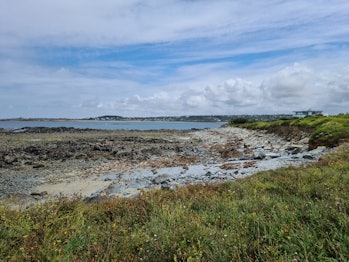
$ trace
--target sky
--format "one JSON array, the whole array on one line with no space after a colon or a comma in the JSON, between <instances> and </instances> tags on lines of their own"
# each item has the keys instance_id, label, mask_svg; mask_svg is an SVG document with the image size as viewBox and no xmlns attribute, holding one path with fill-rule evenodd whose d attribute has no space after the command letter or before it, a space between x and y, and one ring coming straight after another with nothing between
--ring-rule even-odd
<instances>
[{"instance_id":1,"label":"sky","mask_svg":"<svg viewBox=\"0 0 349 262\"><path fill-rule=\"evenodd\" d=\"M81 118L105 115L118 115L128 117L196 115L277 114L290 114L295 110L321 110L328 114L349 113L349 0L251 0L97 0L0 0L0 118L31 117L66 118Z\"/></svg>"}]
</instances>

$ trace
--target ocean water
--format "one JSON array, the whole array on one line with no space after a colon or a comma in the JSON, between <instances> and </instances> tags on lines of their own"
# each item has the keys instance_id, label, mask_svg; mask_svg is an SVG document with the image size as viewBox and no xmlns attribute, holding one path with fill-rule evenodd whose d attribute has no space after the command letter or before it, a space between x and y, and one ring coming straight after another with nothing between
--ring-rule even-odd
<instances>
[{"instance_id":1,"label":"ocean water","mask_svg":"<svg viewBox=\"0 0 349 262\"><path fill-rule=\"evenodd\" d=\"M26 127L69 127L85 129L86 128L94 129L115 130L157 130L164 129L181 130L198 129L213 128L217 128L221 126L226 123L220 122L177 122L155 121L0 121L0 128L13 130L14 129L18 129Z\"/></svg>"}]
</instances>

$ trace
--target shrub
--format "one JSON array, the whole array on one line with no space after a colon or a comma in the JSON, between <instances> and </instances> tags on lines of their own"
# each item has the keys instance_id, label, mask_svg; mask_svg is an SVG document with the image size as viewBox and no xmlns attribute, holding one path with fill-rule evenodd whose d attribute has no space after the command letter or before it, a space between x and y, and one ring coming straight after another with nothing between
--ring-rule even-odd
<instances>
[{"instance_id":1,"label":"shrub","mask_svg":"<svg viewBox=\"0 0 349 262\"><path fill-rule=\"evenodd\" d=\"M239 118L235 118L231 120L230 119L230 124L244 124L249 122L250 121L246 118L241 117Z\"/></svg>"}]
</instances>

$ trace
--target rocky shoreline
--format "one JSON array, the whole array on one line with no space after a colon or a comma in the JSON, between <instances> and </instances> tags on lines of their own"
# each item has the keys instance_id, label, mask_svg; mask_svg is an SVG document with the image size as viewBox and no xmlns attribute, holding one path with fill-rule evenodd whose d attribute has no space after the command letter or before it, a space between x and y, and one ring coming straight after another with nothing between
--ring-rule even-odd
<instances>
[{"instance_id":1,"label":"rocky shoreline","mask_svg":"<svg viewBox=\"0 0 349 262\"><path fill-rule=\"evenodd\" d=\"M107 197L133 197L145 190L160 188L166 190L189 184L214 183L241 178L259 171L273 169L284 166L304 164L315 161L329 150L322 146L308 152L308 134L299 132L290 137L284 138L271 133L228 127L216 129L194 130L183 131L171 130L137 131L115 131L63 128L26 128L12 131L0 130L0 200L16 202L22 205L44 201L58 196L63 197L82 196L88 202Z\"/></svg>"}]
</instances>

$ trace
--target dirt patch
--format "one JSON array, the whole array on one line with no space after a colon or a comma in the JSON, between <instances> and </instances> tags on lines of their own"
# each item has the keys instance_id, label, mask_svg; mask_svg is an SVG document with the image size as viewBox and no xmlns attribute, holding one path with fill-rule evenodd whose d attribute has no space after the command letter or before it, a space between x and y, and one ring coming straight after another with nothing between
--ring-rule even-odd
<instances>
[{"instance_id":1,"label":"dirt patch","mask_svg":"<svg viewBox=\"0 0 349 262\"><path fill-rule=\"evenodd\" d=\"M272 126L274 127L269 127L267 131L271 133L273 133L286 139L287 140L294 140L298 141L309 137L314 133L315 129L313 128L297 126Z\"/></svg>"},{"instance_id":2,"label":"dirt patch","mask_svg":"<svg viewBox=\"0 0 349 262\"><path fill-rule=\"evenodd\" d=\"M226 163L228 164L224 164L220 166L221 169L226 170L238 169L239 167L240 166L234 163Z\"/></svg>"},{"instance_id":3,"label":"dirt patch","mask_svg":"<svg viewBox=\"0 0 349 262\"><path fill-rule=\"evenodd\" d=\"M243 148L243 144L240 142L228 142L230 143L223 144L219 144L209 147L209 150L213 155L217 155L218 152L220 158L226 159L231 158L238 158L243 156L243 152L241 149Z\"/></svg>"},{"instance_id":4,"label":"dirt patch","mask_svg":"<svg viewBox=\"0 0 349 262\"><path fill-rule=\"evenodd\" d=\"M256 161L248 161L250 162L246 162L243 164L243 168L247 168L254 167L256 163Z\"/></svg>"}]
</instances>

